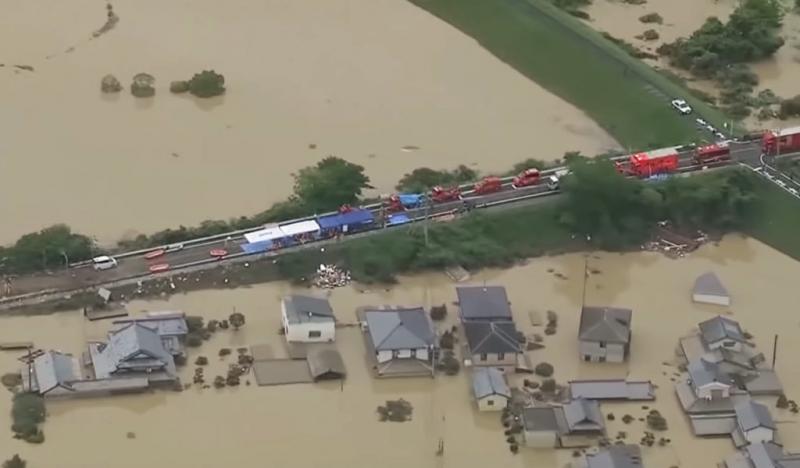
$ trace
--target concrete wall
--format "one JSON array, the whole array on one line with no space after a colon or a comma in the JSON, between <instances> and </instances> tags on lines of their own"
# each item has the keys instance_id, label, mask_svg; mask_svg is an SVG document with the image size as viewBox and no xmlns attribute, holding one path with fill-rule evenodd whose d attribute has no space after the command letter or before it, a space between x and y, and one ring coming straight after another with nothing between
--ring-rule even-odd
<instances>
[{"instance_id":1,"label":"concrete wall","mask_svg":"<svg viewBox=\"0 0 800 468\"><path fill-rule=\"evenodd\" d=\"M501 411L507 404L507 400L505 397L498 395L491 395L478 400L477 401L479 411Z\"/></svg>"},{"instance_id":2,"label":"concrete wall","mask_svg":"<svg viewBox=\"0 0 800 468\"><path fill-rule=\"evenodd\" d=\"M625 345L621 344L606 343L605 347L601 347L599 342L579 341L579 355L581 360L586 361L588 356L590 362L616 362L614 363L624 362L625 358Z\"/></svg>"},{"instance_id":3,"label":"concrete wall","mask_svg":"<svg viewBox=\"0 0 800 468\"><path fill-rule=\"evenodd\" d=\"M558 438L555 431L530 431L526 430L524 433L525 446L532 448L555 448L558 444Z\"/></svg>"},{"instance_id":4,"label":"concrete wall","mask_svg":"<svg viewBox=\"0 0 800 468\"><path fill-rule=\"evenodd\" d=\"M488 353L485 360L482 360L480 354L473 354L471 358L473 366L494 367L503 368L512 367L516 367L517 363L517 354L512 353L510 354L504 354L501 360L498 354Z\"/></svg>"},{"instance_id":5,"label":"concrete wall","mask_svg":"<svg viewBox=\"0 0 800 468\"><path fill-rule=\"evenodd\" d=\"M730 297L725 296L721 296L700 294L693 294L693 300L694 302L725 306L729 306L731 301L730 302Z\"/></svg>"}]
</instances>

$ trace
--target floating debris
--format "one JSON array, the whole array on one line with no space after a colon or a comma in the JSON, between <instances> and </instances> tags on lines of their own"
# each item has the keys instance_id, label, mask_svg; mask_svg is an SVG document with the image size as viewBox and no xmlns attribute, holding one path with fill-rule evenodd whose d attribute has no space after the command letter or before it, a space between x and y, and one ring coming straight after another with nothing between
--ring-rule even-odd
<instances>
[{"instance_id":1,"label":"floating debris","mask_svg":"<svg viewBox=\"0 0 800 468\"><path fill-rule=\"evenodd\" d=\"M329 265L321 264L318 269L312 283L314 286L325 289L331 289L348 285L351 281L351 276L349 272L341 269L335 265Z\"/></svg>"},{"instance_id":2,"label":"floating debris","mask_svg":"<svg viewBox=\"0 0 800 468\"><path fill-rule=\"evenodd\" d=\"M403 422L411 420L413 409L412 405L407 401L401 398L397 400L387 400L384 406L378 406L377 411L379 415L379 420L382 421Z\"/></svg>"}]
</instances>

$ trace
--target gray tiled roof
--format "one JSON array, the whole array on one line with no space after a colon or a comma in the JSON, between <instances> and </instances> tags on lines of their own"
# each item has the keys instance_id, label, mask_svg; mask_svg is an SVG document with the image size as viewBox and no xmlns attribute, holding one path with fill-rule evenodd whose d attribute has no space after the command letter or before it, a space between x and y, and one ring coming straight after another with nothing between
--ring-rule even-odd
<instances>
[{"instance_id":1,"label":"gray tiled roof","mask_svg":"<svg viewBox=\"0 0 800 468\"><path fill-rule=\"evenodd\" d=\"M490 321L492 322L480 321L468 321L463 323L467 344L472 354L496 354L501 353L508 354L521 352L521 346L517 339L518 332L514 323L510 322Z\"/></svg>"},{"instance_id":2,"label":"gray tiled roof","mask_svg":"<svg viewBox=\"0 0 800 468\"><path fill-rule=\"evenodd\" d=\"M759 427L763 427L775 430L775 424L768 408L764 405L750 399L735 406L735 410L737 422L742 431L748 431Z\"/></svg>"},{"instance_id":3,"label":"gray tiled roof","mask_svg":"<svg viewBox=\"0 0 800 468\"><path fill-rule=\"evenodd\" d=\"M701 387L713 382L719 382L728 385L732 385L731 378L724 373L720 368L718 364L707 361L701 358L690 362L687 367L688 373L694 387Z\"/></svg>"},{"instance_id":4,"label":"gray tiled roof","mask_svg":"<svg viewBox=\"0 0 800 468\"><path fill-rule=\"evenodd\" d=\"M36 380L40 393L44 393L58 386L68 386L68 383L79 379L74 372L74 359L71 355L53 351L49 351L35 359L33 363Z\"/></svg>"},{"instance_id":5,"label":"gray tiled roof","mask_svg":"<svg viewBox=\"0 0 800 468\"><path fill-rule=\"evenodd\" d=\"M522 416L523 423L525 431L551 431L560 432L561 428L560 428L556 414L557 408L551 407L528 407L523 409Z\"/></svg>"},{"instance_id":6,"label":"gray tiled roof","mask_svg":"<svg viewBox=\"0 0 800 468\"><path fill-rule=\"evenodd\" d=\"M699 325L700 332L704 342L709 343L714 343L723 339L729 339L741 342L746 341L739 323L736 321L722 316L718 316L702 322Z\"/></svg>"},{"instance_id":7,"label":"gray tiled roof","mask_svg":"<svg viewBox=\"0 0 800 468\"><path fill-rule=\"evenodd\" d=\"M326 299L303 295L290 295L283 299L284 305L289 323L322 322L329 322L334 320L334 313L328 300Z\"/></svg>"},{"instance_id":8,"label":"gray tiled roof","mask_svg":"<svg viewBox=\"0 0 800 468\"><path fill-rule=\"evenodd\" d=\"M321 349L315 348L308 353L307 360L311 374L314 379L327 375L335 374L341 376L346 375L346 370L340 353L335 349Z\"/></svg>"},{"instance_id":9,"label":"gray tiled roof","mask_svg":"<svg viewBox=\"0 0 800 468\"><path fill-rule=\"evenodd\" d=\"M590 454L586 456L587 468L643 468L641 451L638 445L612 445L595 454Z\"/></svg>"},{"instance_id":10,"label":"gray tiled roof","mask_svg":"<svg viewBox=\"0 0 800 468\"><path fill-rule=\"evenodd\" d=\"M171 374L175 373L174 362L173 358L165 348L160 337L154 329L138 323L131 323L109 334L109 342L104 346L93 346L92 358L97 378L106 378L119 370L162 369Z\"/></svg>"},{"instance_id":11,"label":"gray tiled roof","mask_svg":"<svg viewBox=\"0 0 800 468\"><path fill-rule=\"evenodd\" d=\"M752 443L748 445L744 449L754 468L780 468L779 461L783 456L782 448L770 442L763 443L759 443Z\"/></svg>"},{"instance_id":12,"label":"gray tiled roof","mask_svg":"<svg viewBox=\"0 0 800 468\"><path fill-rule=\"evenodd\" d=\"M728 297L729 295L727 289L722 284L718 277L712 272L708 272L699 276L694 283L693 294L719 296Z\"/></svg>"},{"instance_id":13,"label":"gray tiled roof","mask_svg":"<svg viewBox=\"0 0 800 468\"><path fill-rule=\"evenodd\" d=\"M498 286L462 286L456 288L461 316L465 320L512 320L512 314L505 288Z\"/></svg>"},{"instance_id":14,"label":"gray tiled roof","mask_svg":"<svg viewBox=\"0 0 800 468\"><path fill-rule=\"evenodd\" d=\"M579 339L583 341L600 341L610 343L626 344L630 342L632 310L628 309L604 307L587 307L582 307L579 329Z\"/></svg>"},{"instance_id":15,"label":"gray tiled roof","mask_svg":"<svg viewBox=\"0 0 800 468\"><path fill-rule=\"evenodd\" d=\"M165 337L170 336L185 336L188 332L188 326L183 313L177 312L175 313L164 314L149 317L114 320L112 328L112 332L123 328L132 323L137 323L155 330L159 336Z\"/></svg>"},{"instance_id":16,"label":"gray tiled roof","mask_svg":"<svg viewBox=\"0 0 800 468\"><path fill-rule=\"evenodd\" d=\"M510 390L502 372L498 369L487 367L478 367L473 371L472 380L474 396L477 400L492 395L499 395L510 399L511 395Z\"/></svg>"},{"instance_id":17,"label":"gray tiled roof","mask_svg":"<svg viewBox=\"0 0 800 468\"><path fill-rule=\"evenodd\" d=\"M427 348L435 345L435 335L430 321L424 309L419 308L411 309L373 310L367 310L364 314L371 340L376 351L387 350L397 350Z\"/></svg>"},{"instance_id":18,"label":"gray tiled roof","mask_svg":"<svg viewBox=\"0 0 800 468\"><path fill-rule=\"evenodd\" d=\"M564 414L570 431L597 430L603 430L605 426L604 421L599 405L596 401L588 400L582 398L573 400L563 406Z\"/></svg>"}]
</instances>

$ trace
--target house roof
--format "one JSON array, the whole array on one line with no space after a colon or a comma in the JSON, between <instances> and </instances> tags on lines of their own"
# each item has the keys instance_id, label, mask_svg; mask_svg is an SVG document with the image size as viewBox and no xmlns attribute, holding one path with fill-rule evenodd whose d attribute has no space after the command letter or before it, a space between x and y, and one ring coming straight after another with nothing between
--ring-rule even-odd
<instances>
[{"instance_id":1,"label":"house roof","mask_svg":"<svg viewBox=\"0 0 800 468\"><path fill-rule=\"evenodd\" d=\"M561 430L556 413L557 408L551 407L528 407L523 409L522 416L523 424L525 431L551 431L560 432Z\"/></svg>"},{"instance_id":2,"label":"house roof","mask_svg":"<svg viewBox=\"0 0 800 468\"><path fill-rule=\"evenodd\" d=\"M579 339L583 341L601 341L611 343L627 344L630 340L631 334L630 326L631 326L632 311L630 309L603 307L587 307L582 307L579 329Z\"/></svg>"},{"instance_id":3,"label":"house roof","mask_svg":"<svg viewBox=\"0 0 800 468\"><path fill-rule=\"evenodd\" d=\"M613 400L617 399L638 400L651 400L655 399L654 386L650 381L627 381L623 379L608 379L606 380L574 380L568 382L570 391L570 395L574 398L584 398L592 400Z\"/></svg>"},{"instance_id":4,"label":"house roof","mask_svg":"<svg viewBox=\"0 0 800 468\"><path fill-rule=\"evenodd\" d=\"M49 351L35 359L33 364L36 380L40 393L45 393L59 386L67 386L69 382L78 380L74 372L74 359L72 355L67 354L54 351Z\"/></svg>"},{"instance_id":5,"label":"house roof","mask_svg":"<svg viewBox=\"0 0 800 468\"><path fill-rule=\"evenodd\" d=\"M636 445L612 445L595 454L589 454L586 456L587 468L642 468L643 466L640 447Z\"/></svg>"},{"instance_id":6,"label":"house roof","mask_svg":"<svg viewBox=\"0 0 800 468\"><path fill-rule=\"evenodd\" d=\"M465 320L512 320L512 314L505 288L500 286L463 286L456 288L461 316Z\"/></svg>"},{"instance_id":7,"label":"house roof","mask_svg":"<svg viewBox=\"0 0 800 468\"><path fill-rule=\"evenodd\" d=\"M735 406L735 411L737 422L742 431L748 431L759 427L763 427L775 430L775 424L768 408L764 405L751 400L747 400Z\"/></svg>"},{"instance_id":8,"label":"house roof","mask_svg":"<svg viewBox=\"0 0 800 468\"><path fill-rule=\"evenodd\" d=\"M705 321L699 324L700 333L705 343L713 343L725 339L731 339L740 342L745 342L746 340L740 325L737 321L722 316L718 316Z\"/></svg>"},{"instance_id":9,"label":"house roof","mask_svg":"<svg viewBox=\"0 0 800 468\"><path fill-rule=\"evenodd\" d=\"M343 377L346 373L345 367L341 356L337 350L333 349L312 349L307 356L307 360L312 377L316 380L327 376L332 377Z\"/></svg>"},{"instance_id":10,"label":"house roof","mask_svg":"<svg viewBox=\"0 0 800 468\"><path fill-rule=\"evenodd\" d=\"M707 295L714 296L729 297L729 294L727 290L723 285L714 272L706 272L698 277L694 283L693 294L698 295Z\"/></svg>"},{"instance_id":11,"label":"house roof","mask_svg":"<svg viewBox=\"0 0 800 468\"><path fill-rule=\"evenodd\" d=\"M141 318L122 319L113 321L112 331L120 330L132 323L137 323L152 329L156 331L159 336L180 336L188 334L188 327L185 316L182 312L168 312Z\"/></svg>"},{"instance_id":12,"label":"house roof","mask_svg":"<svg viewBox=\"0 0 800 468\"><path fill-rule=\"evenodd\" d=\"M714 382L722 383L728 386L732 384L730 377L723 372L717 363L710 362L702 358L691 361L688 365L687 370L690 378L694 387L701 387Z\"/></svg>"},{"instance_id":13,"label":"house roof","mask_svg":"<svg viewBox=\"0 0 800 468\"><path fill-rule=\"evenodd\" d=\"M476 399L481 399L493 395L499 395L507 398L511 398L510 389L501 371L495 368L485 367L479 367L474 370L472 376L472 382L474 395Z\"/></svg>"},{"instance_id":14,"label":"house roof","mask_svg":"<svg viewBox=\"0 0 800 468\"><path fill-rule=\"evenodd\" d=\"M469 321L463 323L467 343L471 353L476 354L516 353L521 352L521 346L517 338L518 332L514 323L509 321L498 322L494 321L489 322L481 321Z\"/></svg>"},{"instance_id":15,"label":"house roof","mask_svg":"<svg viewBox=\"0 0 800 468\"><path fill-rule=\"evenodd\" d=\"M288 323L327 322L335 320L333 311L328 300L316 297L303 295L291 295L284 298L283 301Z\"/></svg>"},{"instance_id":16,"label":"house roof","mask_svg":"<svg viewBox=\"0 0 800 468\"><path fill-rule=\"evenodd\" d=\"M137 322L132 322L110 333L108 343L104 346L95 346L91 348L94 367L97 378L106 378L117 370L125 368L133 368L137 366L155 368L163 368L168 372L174 375L174 359L164 347L162 340L154 329Z\"/></svg>"},{"instance_id":17,"label":"house roof","mask_svg":"<svg viewBox=\"0 0 800 468\"><path fill-rule=\"evenodd\" d=\"M370 338L376 351L426 348L435 345L435 336L432 325L424 309L420 308L413 308L409 309L375 310L368 310L364 313Z\"/></svg>"},{"instance_id":18,"label":"house roof","mask_svg":"<svg viewBox=\"0 0 800 468\"><path fill-rule=\"evenodd\" d=\"M599 404L595 401L580 398L571 401L563 406L563 409L568 428L572 431L577 430L603 430L605 426L603 416L600 410Z\"/></svg>"},{"instance_id":19,"label":"house roof","mask_svg":"<svg viewBox=\"0 0 800 468\"><path fill-rule=\"evenodd\" d=\"M770 442L760 442L758 443L752 443L747 445L744 450L751 463L753 468L778 468L782 466L778 464L783 455L783 451L780 446Z\"/></svg>"}]
</instances>

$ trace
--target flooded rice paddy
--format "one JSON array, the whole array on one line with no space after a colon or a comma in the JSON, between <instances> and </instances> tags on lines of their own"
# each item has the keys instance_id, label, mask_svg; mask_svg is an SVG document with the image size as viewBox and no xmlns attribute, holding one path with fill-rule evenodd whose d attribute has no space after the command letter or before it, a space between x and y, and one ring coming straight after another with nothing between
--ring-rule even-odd
<instances>
[{"instance_id":1,"label":"flooded rice paddy","mask_svg":"<svg viewBox=\"0 0 800 468\"><path fill-rule=\"evenodd\" d=\"M204 0L112 2L119 21L114 28L93 40L91 35L107 21L105 0L54 1L0 0L0 87L2 91L0 155L0 218L7 220L0 231L0 243L12 242L21 235L60 221L109 243L125 235L256 213L291 193L293 172L333 154L365 166L377 192L388 192L405 173L417 167L452 168L463 163L486 172L508 170L513 164L530 157L553 160L574 149L593 155L616 146L612 138L574 106L552 95L485 51L473 40L404 0L270 0L261 2ZM224 96L205 100L169 94L169 82L186 79L207 68L224 74L228 91ZM132 77L143 71L156 77L156 97L136 100L127 92ZM102 95L100 79L110 72L120 79L125 89L119 95Z\"/></svg>"},{"instance_id":2,"label":"flooded rice paddy","mask_svg":"<svg viewBox=\"0 0 800 468\"><path fill-rule=\"evenodd\" d=\"M509 452L497 414L479 414L473 406L467 372L451 377L374 380L366 370L363 341L357 328L340 328L336 340L349 374L343 386L338 382L270 387L247 385L219 390L193 387L185 391L48 403L49 418L43 427L48 440L40 447L10 439L8 420L1 424L3 455L19 452L33 467L106 467L111 456L115 467L161 466L166 459L172 467L277 466L292 468L370 466L399 467L561 467L573 460L571 451L521 449L517 456ZM513 269L484 271L471 280L507 286L517 326L527 334L543 331L531 325L528 312L554 310L560 315L557 335L545 337L545 349L528 353L534 363L545 361L555 364L555 379L627 377L653 380L658 386L656 402L648 405L659 410L668 420L671 445L642 449L648 468L710 467L734 450L729 439L697 439L691 436L671 387L675 367L662 364L672 359L677 340L700 321L727 310L691 304L689 291L696 276L713 269L733 295L732 314L752 335L769 360L774 333L780 333L777 367L790 399L800 391L800 371L792 360L800 352L797 281L800 264L754 240L730 236L717 245L708 245L686 258L674 261L653 253L614 254L595 252L536 259ZM247 324L239 332L221 331L189 357L209 356L208 380L223 372L227 362L217 357L218 349L266 343L281 351L279 298L293 289L288 284L276 282L243 289L199 292L174 296L167 301L131 302L130 311L177 309L209 319L227 317L234 308L246 314ZM626 365L586 364L578 359L576 341L579 310L584 289L584 261L593 272L585 286L587 304L625 306L634 310L632 356ZM381 303L430 306L455 301L454 285L442 273L404 278L394 288L361 292L351 287L334 290L330 299L340 322L354 322L356 306ZM33 340L37 346L79 352L86 338L100 338L108 323L85 323L78 312L33 317L0 318L0 340ZM621 415L645 416L640 404L602 404L604 413L615 413L616 421L608 423L610 436L625 430L634 444L641 438L645 423L622 424ZM387 399L405 398L414 406L413 421L403 423L378 422L375 409ZM787 449L800 448L800 429L796 415L772 409ZM16 368L15 353L1 353L0 372ZM0 415L9 414L9 395L0 399ZM190 381L194 365L183 369L184 381ZM444 456L435 456L440 438L444 443ZM450 305L448 324L454 320L455 309Z\"/></svg>"}]
</instances>

